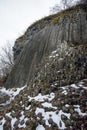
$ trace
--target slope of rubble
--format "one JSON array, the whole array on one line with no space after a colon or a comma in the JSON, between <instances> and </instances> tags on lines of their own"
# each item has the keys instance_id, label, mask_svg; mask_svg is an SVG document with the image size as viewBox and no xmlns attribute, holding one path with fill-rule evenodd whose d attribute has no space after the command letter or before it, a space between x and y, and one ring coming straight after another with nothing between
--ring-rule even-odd
<instances>
[{"instance_id":1,"label":"slope of rubble","mask_svg":"<svg viewBox=\"0 0 87 130\"><path fill-rule=\"evenodd\" d=\"M9 76L5 85L6 88L0 86L0 130L87 130L87 6L79 5L59 13L37 22L28 29L23 36L16 40L14 48L14 56L16 53L16 56L17 60Z\"/></svg>"},{"instance_id":2,"label":"slope of rubble","mask_svg":"<svg viewBox=\"0 0 87 130\"><path fill-rule=\"evenodd\" d=\"M0 104L0 130L54 130L87 130L87 79L85 79L75 84L68 85L66 86L60 87L59 86L57 91L46 94L38 93L37 95L33 96L29 95L30 92L29 87L24 86L24 87L21 88L5 90L4 88L0 88L0 92L4 92L2 91L3 89L5 93L9 91L10 101L9 103ZM55 87L57 84L56 82Z\"/></svg>"}]
</instances>

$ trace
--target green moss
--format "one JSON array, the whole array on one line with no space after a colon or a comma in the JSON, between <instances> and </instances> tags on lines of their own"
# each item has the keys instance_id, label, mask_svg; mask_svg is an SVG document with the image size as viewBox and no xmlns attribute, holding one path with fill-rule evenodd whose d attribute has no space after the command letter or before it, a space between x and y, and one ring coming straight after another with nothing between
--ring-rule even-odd
<instances>
[{"instance_id":1,"label":"green moss","mask_svg":"<svg viewBox=\"0 0 87 130\"><path fill-rule=\"evenodd\" d=\"M76 10L83 9L85 11L87 11L87 6L79 4L80 5L76 5L69 8L65 10L61 10L61 11L55 14L51 15L50 15L35 22L29 27L31 30L32 27L37 25L38 24L43 24L45 22L47 26L47 20L49 24L52 23L53 19L55 21L59 20L59 18L70 14L71 13Z\"/></svg>"},{"instance_id":2,"label":"green moss","mask_svg":"<svg viewBox=\"0 0 87 130\"><path fill-rule=\"evenodd\" d=\"M59 17L55 17L52 21L52 22L54 25L58 23L59 19Z\"/></svg>"},{"instance_id":3,"label":"green moss","mask_svg":"<svg viewBox=\"0 0 87 130\"><path fill-rule=\"evenodd\" d=\"M61 10L61 11L55 14L51 15L50 15L35 22L28 28L24 35L18 38L17 41L21 43L23 43L25 39L25 37L24 37L29 29L31 30L32 28L36 26L36 30L38 25L39 25L39 28L42 29L46 26L51 25L49 24L54 24L54 25L58 23L59 19L63 17L67 17L72 13L81 9L85 11L87 11L87 6L79 4L80 5L76 5L69 8L65 10Z\"/></svg>"},{"instance_id":4,"label":"green moss","mask_svg":"<svg viewBox=\"0 0 87 130\"><path fill-rule=\"evenodd\" d=\"M44 88L48 88L48 83L46 82L44 82L43 85Z\"/></svg>"},{"instance_id":5,"label":"green moss","mask_svg":"<svg viewBox=\"0 0 87 130\"><path fill-rule=\"evenodd\" d=\"M23 34L22 36L20 36L17 40L17 42L22 43L23 43L25 39Z\"/></svg>"}]
</instances>

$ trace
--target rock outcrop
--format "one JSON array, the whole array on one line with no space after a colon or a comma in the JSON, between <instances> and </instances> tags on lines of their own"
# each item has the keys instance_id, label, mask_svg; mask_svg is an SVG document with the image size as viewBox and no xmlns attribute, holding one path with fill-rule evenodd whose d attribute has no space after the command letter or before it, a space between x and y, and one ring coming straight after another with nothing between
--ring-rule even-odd
<instances>
[{"instance_id":1,"label":"rock outcrop","mask_svg":"<svg viewBox=\"0 0 87 130\"><path fill-rule=\"evenodd\" d=\"M14 67L7 80L6 85L7 88L0 88L0 128L4 130L17 130L21 129L26 130L40 130L44 129L49 130L86 130L87 128L87 7L79 5L66 10L61 12L55 15L50 16L35 23L30 27L27 30L23 36L16 40L14 48L13 47L14 53L14 57L15 63ZM12 89L6 89L12 87ZM16 87L22 87L20 88L14 88ZM27 83L24 87L23 85Z\"/></svg>"},{"instance_id":2,"label":"rock outcrop","mask_svg":"<svg viewBox=\"0 0 87 130\"><path fill-rule=\"evenodd\" d=\"M40 66L39 70L40 74L39 72L40 77L42 76L41 72L41 68L42 69L44 77L45 77L45 73L44 73L43 69L47 63L52 63L56 64L57 72L61 72L56 74L57 75L54 77L54 81L56 76L56 80L61 80L61 84L65 84L80 80L87 77L87 26L87 7L79 5L66 10L61 12L55 15L50 16L43 19L37 22L27 29L27 30L23 36L16 40L14 48L15 64L10 74L6 83L6 87L15 87L22 86L27 83L28 83L32 80L35 79L35 75L37 67ZM53 60L55 61L50 62L49 59L51 55L52 53L53 55L55 50L57 50L56 56L56 59L54 55ZM55 70L49 72L48 70L46 71L50 73L50 74L49 78L55 75ZM53 67L53 65L51 70L55 68L55 66ZM46 64L43 64L43 62L46 63ZM51 82L50 80L47 81Z\"/></svg>"}]
</instances>

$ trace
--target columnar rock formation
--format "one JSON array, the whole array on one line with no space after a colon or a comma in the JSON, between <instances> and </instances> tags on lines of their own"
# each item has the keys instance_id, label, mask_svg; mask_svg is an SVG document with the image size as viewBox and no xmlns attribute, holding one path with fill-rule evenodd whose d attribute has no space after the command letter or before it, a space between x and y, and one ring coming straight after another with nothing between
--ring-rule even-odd
<instances>
[{"instance_id":1,"label":"columnar rock formation","mask_svg":"<svg viewBox=\"0 0 87 130\"><path fill-rule=\"evenodd\" d=\"M78 6L70 8L70 9L63 11L55 15L50 16L38 21L28 28L24 35L15 41L14 52L15 64L13 69L12 70L11 74L10 74L6 83L6 87L15 87L22 86L27 83L28 83L33 79L35 79L36 67L40 66L38 70L39 70L40 80L42 80L45 75L44 68L47 63L50 64L54 63L54 68L51 67L50 72L46 69L47 73L49 72L47 75L48 81L51 82L49 79L51 79L54 75L54 79L51 80L55 80L62 81L58 84L67 84L87 77L87 72L86 74L87 68L87 7L79 5ZM55 54L53 58L54 51L56 50L56 56ZM42 72L42 70L44 74L40 73ZM48 68L50 68L49 65Z\"/></svg>"}]
</instances>

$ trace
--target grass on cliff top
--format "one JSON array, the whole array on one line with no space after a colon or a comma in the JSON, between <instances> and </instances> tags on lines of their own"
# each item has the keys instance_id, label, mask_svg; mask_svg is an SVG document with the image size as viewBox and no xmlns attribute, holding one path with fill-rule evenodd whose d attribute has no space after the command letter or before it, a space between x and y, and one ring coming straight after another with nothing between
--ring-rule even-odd
<instances>
[{"instance_id":1,"label":"grass on cliff top","mask_svg":"<svg viewBox=\"0 0 87 130\"><path fill-rule=\"evenodd\" d=\"M50 15L35 22L29 27L30 29L34 27L33 26L37 25L38 24L43 23L45 21L51 21L58 16L63 17L61 16L65 16L71 13L76 10L80 9L84 9L82 10L87 11L87 6L86 5L78 4L80 5L76 5L69 8L65 10L61 10L61 11L55 14Z\"/></svg>"},{"instance_id":2,"label":"grass on cliff top","mask_svg":"<svg viewBox=\"0 0 87 130\"><path fill-rule=\"evenodd\" d=\"M24 36L28 30L33 28L35 26L41 25L40 26L41 29L45 27L45 26L51 24L49 23L56 24L57 24L59 19L62 17L67 16L71 13L74 13L72 12L76 10L83 9L85 11L87 11L87 6L86 5L78 4L80 5L76 5L69 8L65 10L61 10L61 11L55 14L50 15L39 20L35 22L29 27L28 28L25 33L25 34L19 37L16 41L20 41L18 42L23 43L24 39Z\"/></svg>"},{"instance_id":3,"label":"grass on cliff top","mask_svg":"<svg viewBox=\"0 0 87 130\"><path fill-rule=\"evenodd\" d=\"M23 34L22 36L19 37L16 41L22 44L22 43L25 39Z\"/></svg>"}]
</instances>

